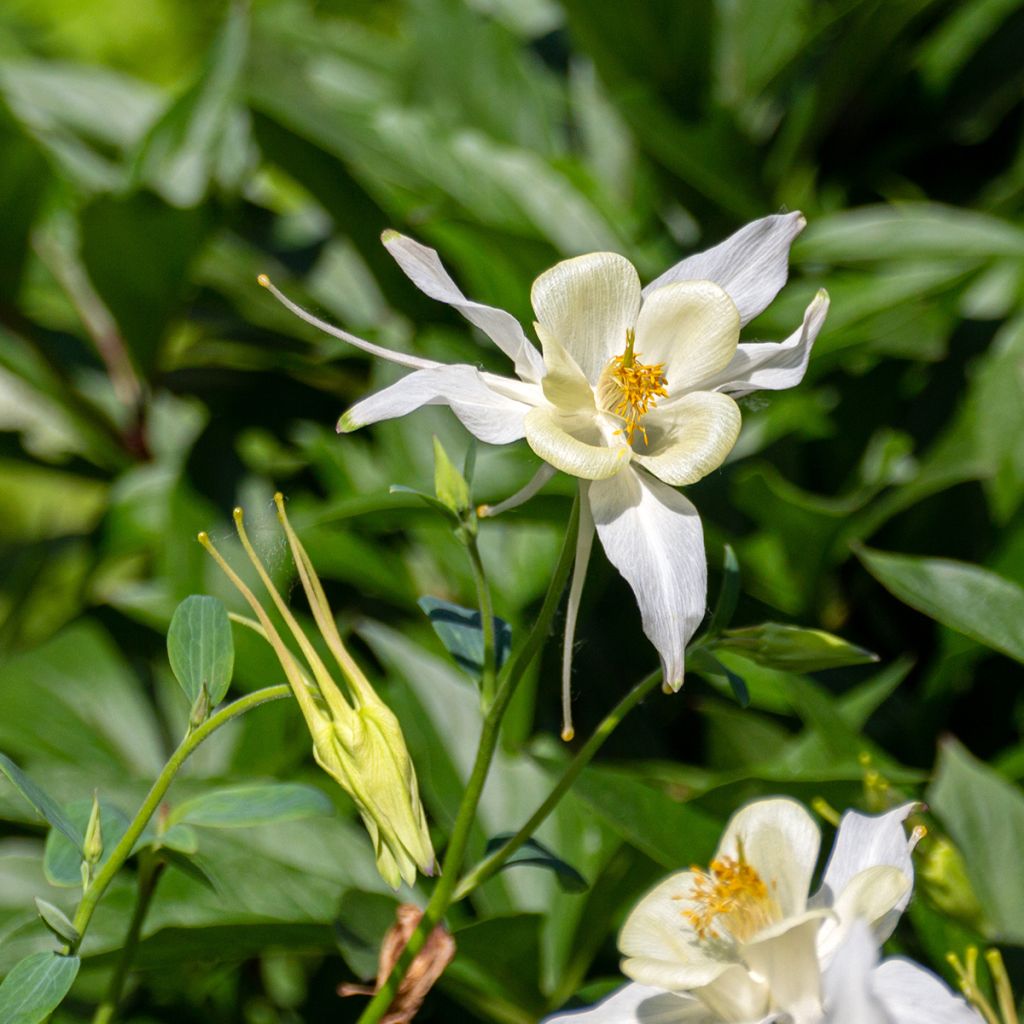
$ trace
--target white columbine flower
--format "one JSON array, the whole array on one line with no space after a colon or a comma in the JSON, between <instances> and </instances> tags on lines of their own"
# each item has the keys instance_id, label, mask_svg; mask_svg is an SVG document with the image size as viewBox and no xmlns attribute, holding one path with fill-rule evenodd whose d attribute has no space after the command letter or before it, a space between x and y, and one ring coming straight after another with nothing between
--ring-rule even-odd
<instances>
[{"instance_id":1,"label":"white columbine flower","mask_svg":"<svg viewBox=\"0 0 1024 1024\"><path fill-rule=\"evenodd\" d=\"M348 431L431 404L446 404L479 440L501 445L524 437L545 464L522 492L490 510L491 515L530 498L557 469L579 478L582 502L576 565L570 591L564 652L563 701L568 735L570 660L576 614L595 529L607 555L632 588L640 608L644 631L660 655L666 684L677 690L683 682L685 646L705 615L706 564L701 523L695 507L674 488L694 483L720 466L737 440L741 417L733 397L761 389L784 389L799 383L828 308L828 296L821 290L806 310L801 327L782 343L739 344L739 329L768 306L787 279L789 245L806 223L799 212L756 220L711 250L682 260L644 288L632 263L615 253L592 253L563 261L539 276L531 289L540 353L511 313L467 300L443 267L436 252L391 230L382 239L404 272L426 295L452 305L512 359L517 377L502 377L466 364L449 365L381 348L319 320L292 303L262 276L261 282L300 317L364 350L411 368L415 372L353 406L341 419L338 429Z\"/></svg>"},{"instance_id":2,"label":"white columbine flower","mask_svg":"<svg viewBox=\"0 0 1024 1024\"><path fill-rule=\"evenodd\" d=\"M877 952L909 900L913 877L910 849L902 824L913 803L873 818L850 811L843 817L818 893L808 896L820 840L819 828L801 805L786 798L753 802L731 818L708 871L693 869L671 876L644 897L626 921L619 939L624 971L634 981L594 1008L549 1019L584 1024L770 1024L980 1024L979 1017L930 973L906 960L894 959L877 966Z\"/></svg>"}]
</instances>

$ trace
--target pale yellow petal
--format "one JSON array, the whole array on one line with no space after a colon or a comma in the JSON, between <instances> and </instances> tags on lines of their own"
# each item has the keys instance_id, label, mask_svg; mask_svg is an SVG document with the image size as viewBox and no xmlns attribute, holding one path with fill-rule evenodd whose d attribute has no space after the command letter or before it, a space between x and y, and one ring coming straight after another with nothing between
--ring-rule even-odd
<instances>
[{"instance_id":1,"label":"pale yellow petal","mask_svg":"<svg viewBox=\"0 0 1024 1024\"><path fill-rule=\"evenodd\" d=\"M630 450L624 443L612 446L582 440L566 429L566 421L549 408L537 407L526 415L524 422L526 440L537 455L561 471L580 478L594 480L606 479L613 476L629 463ZM595 426L590 432L598 440L598 432Z\"/></svg>"},{"instance_id":2,"label":"pale yellow petal","mask_svg":"<svg viewBox=\"0 0 1024 1024\"><path fill-rule=\"evenodd\" d=\"M565 413L596 412L596 407L593 389L577 363L557 338L540 323L536 323L535 328L542 345L545 374L540 382L545 398L560 411Z\"/></svg>"},{"instance_id":3,"label":"pale yellow petal","mask_svg":"<svg viewBox=\"0 0 1024 1024\"><path fill-rule=\"evenodd\" d=\"M641 440L635 439L634 458L650 472L665 482L676 486L692 484L719 467L735 445L741 426L741 414L734 400L721 393L707 392L693 392L684 396L665 410L655 409L644 419L651 445L645 446Z\"/></svg>"},{"instance_id":4,"label":"pale yellow petal","mask_svg":"<svg viewBox=\"0 0 1024 1024\"><path fill-rule=\"evenodd\" d=\"M598 252L560 262L537 278L532 286L531 299L537 319L546 331L554 335L569 352L592 384L596 383L601 371L613 356L622 352L626 343L626 331L634 326L641 301L641 288L636 270L628 260L616 253Z\"/></svg>"}]
</instances>

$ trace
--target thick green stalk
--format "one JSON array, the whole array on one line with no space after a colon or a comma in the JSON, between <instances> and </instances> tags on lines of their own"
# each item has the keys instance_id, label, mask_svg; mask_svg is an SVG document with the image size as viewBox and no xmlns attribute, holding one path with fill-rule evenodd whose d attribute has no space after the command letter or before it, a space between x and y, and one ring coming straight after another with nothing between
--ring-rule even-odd
<instances>
[{"instance_id":1,"label":"thick green stalk","mask_svg":"<svg viewBox=\"0 0 1024 1024\"><path fill-rule=\"evenodd\" d=\"M475 582L481 623L483 646L483 661L481 677L481 703L485 712L491 705L495 697L496 675L496 637L492 596L475 535L466 536L465 543Z\"/></svg>"},{"instance_id":2,"label":"thick green stalk","mask_svg":"<svg viewBox=\"0 0 1024 1024\"><path fill-rule=\"evenodd\" d=\"M441 921L453 901L455 887L470 838L477 808L497 745L502 720L521 677L541 647L548 634L571 568L579 519L579 501L577 497L559 559L539 614L530 632L499 673L495 698L484 718L475 761L462 798L442 865L442 871L421 920L387 979L363 1011L357 1024L376 1024L389 1009L410 966L433 930Z\"/></svg>"},{"instance_id":3,"label":"thick green stalk","mask_svg":"<svg viewBox=\"0 0 1024 1024\"><path fill-rule=\"evenodd\" d=\"M586 743L579 749L552 790L530 818L512 838L482 861L465 876L456 887L453 902L463 899L474 889L494 875L511 856L530 838L555 808L579 775L630 710L655 689L662 679L662 670L658 669L646 677L629 692L602 721Z\"/></svg>"},{"instance_id":4,"label":"thick green stalk","mask_svg":"<svg viewBox=\"0 0 1024 1024\"><path fill-rule=\"evenodd\" d=\"M73 923L80 938L71 951L76 951L80 945L95 909L113 879L130 855L135 844L169 788L178 771L193 751L210 735L228 722L263 703L291 696L290 686L282 684L255 691L241 698L223 708L185 736L160 773L128 828L85 892L76 912Z\"/></svg>"},{"instance_id":5,"label":"thick green stalk","mask_svg":"<svg viewBox=\"0 0 1024 1024\"><path fill-rule=\"evenodd\" d=\"M137 887L138 896L117 966L112 976L104 999L95 1012L92 1024L109 1024L116 1016L127 977L135 956L143 925L165 865L158 856L152 854L143 857L139 867Z\"/></svg>"}]
</instances>

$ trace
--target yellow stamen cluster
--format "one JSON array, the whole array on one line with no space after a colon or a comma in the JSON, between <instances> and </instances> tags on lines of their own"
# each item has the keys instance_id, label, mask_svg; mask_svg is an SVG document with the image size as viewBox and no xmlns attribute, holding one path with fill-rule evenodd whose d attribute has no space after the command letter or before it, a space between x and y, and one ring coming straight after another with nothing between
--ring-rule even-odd
<instances>
[{"instance_id":1,"label":"yellow stamen cluster","mask_svg":"<svg viewBox=\"0 0 1024 1024\"><path fill-rule=\"evenodd\" d=\"M695 907L682 911L683 915L702 941L722 939L721 928L725 929L732 938L739 941L747 941L778 917L778 906L767 884L750 864L746 862L741 853L739 859L723 855L711 862L708 873L696 867L691 868L695 875L692 892L687 896Z\"/></svg>"},{"instance_id":2,"label":"yellow stamen cluster","mask_svg":"<svg viewBox=\"0 0 1024 1024\"><path fill-rule=\"evenodd\" d=\"M639 421L656 403L656 398L668 396L663 363L645 365L639 361L639 353L634 353L634 333L631 328L627 333L627 345L624 353L613 358L608 370L608 379L612 389L610 407L614 414L624 419L623 431L628 443L632 444L635 432L639 430L646 446L648 442L647 431Z\"/></svg>"}]
</instances>

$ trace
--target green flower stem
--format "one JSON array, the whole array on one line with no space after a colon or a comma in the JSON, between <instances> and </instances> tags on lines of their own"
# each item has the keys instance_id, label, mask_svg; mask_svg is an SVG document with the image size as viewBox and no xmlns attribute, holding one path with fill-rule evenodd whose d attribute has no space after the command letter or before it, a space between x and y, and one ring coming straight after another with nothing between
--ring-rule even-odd
<instances>
[{"instance_id":1,"label":"green flower stem","mask_svg":"<svg viewBox=\"0 0 1024 1024\"><path fill-rule=\"evenodd\" d=\"M453 902L459 901L496 873L502 866L535 832L555 808L582 771L626 715L659 685L663 675L660 667L634 686L629 692L602 721L586 743L579 749L552 790L529 819L512 838L473 868L459 883L455 890Z\"/></svg>"},{"instance_id":2,"label":"green flower stem","mask_svg":"<svg viewBox=\"0 0 1024 1024\"><path fill-rule=\"evenodd\" d=\"M92 1024L109 1024L115 1018L129 971L134 960L143 925L161 876L166 864L155 853L141 858L137 881L138 896L117 966L112 976L104 999L94 1014Z\"/></svg>"},{"instance_id":3,"label":"green flower stem","mask_svg":"<svg viewBox=\"0 0 1024 1024\"><path fill-rule=\"evenodd\" d=\"M421 920L387 979L368 1004L358 1020L358 1024L375 1024L380 1021L392 1003L409 968L430 934L441 921L454 900L455 888L470 838L477 808L497 745L502 720L520 680L547 637L572 565L579 519L579 500L577 496L559 559L536 621L521 645L516 649L498 676L495 698L484 718L476 758L456 818L445 854L441 873Z\"/></svg>"},{"instance_id":4,"label":"green flower stem","mask_svg":"<svg viewBox=\"0 0 1024 1024\"><path fill-rule=\"evenodd\" d=\"M284 683L253 692L224 707L201 725L188 733L171 756L152 786L145 800L124 834L85 892L76 912L73 923L80 938L70 951L75 953L80 946L96 907L113 879L130 855L135 844L172 783L177 772L193 751L209 736L231 720L264 703L291 696L291 688Z\"/></svg>"},{"instance_id":5,"label":"green flower stem","mask_svg":"<svg viewBox=\"0 0 1024 1024\"><path fill-rule=\"evenodd\" d=\"M485 711L490 707L495 697L496 675L496 637L492 596L481 557L476 537L472 535L466 535L465 542L476 586L481 624L483 644L483 661L481 679L481 702Z\"/></svg>"}]
</instances>

